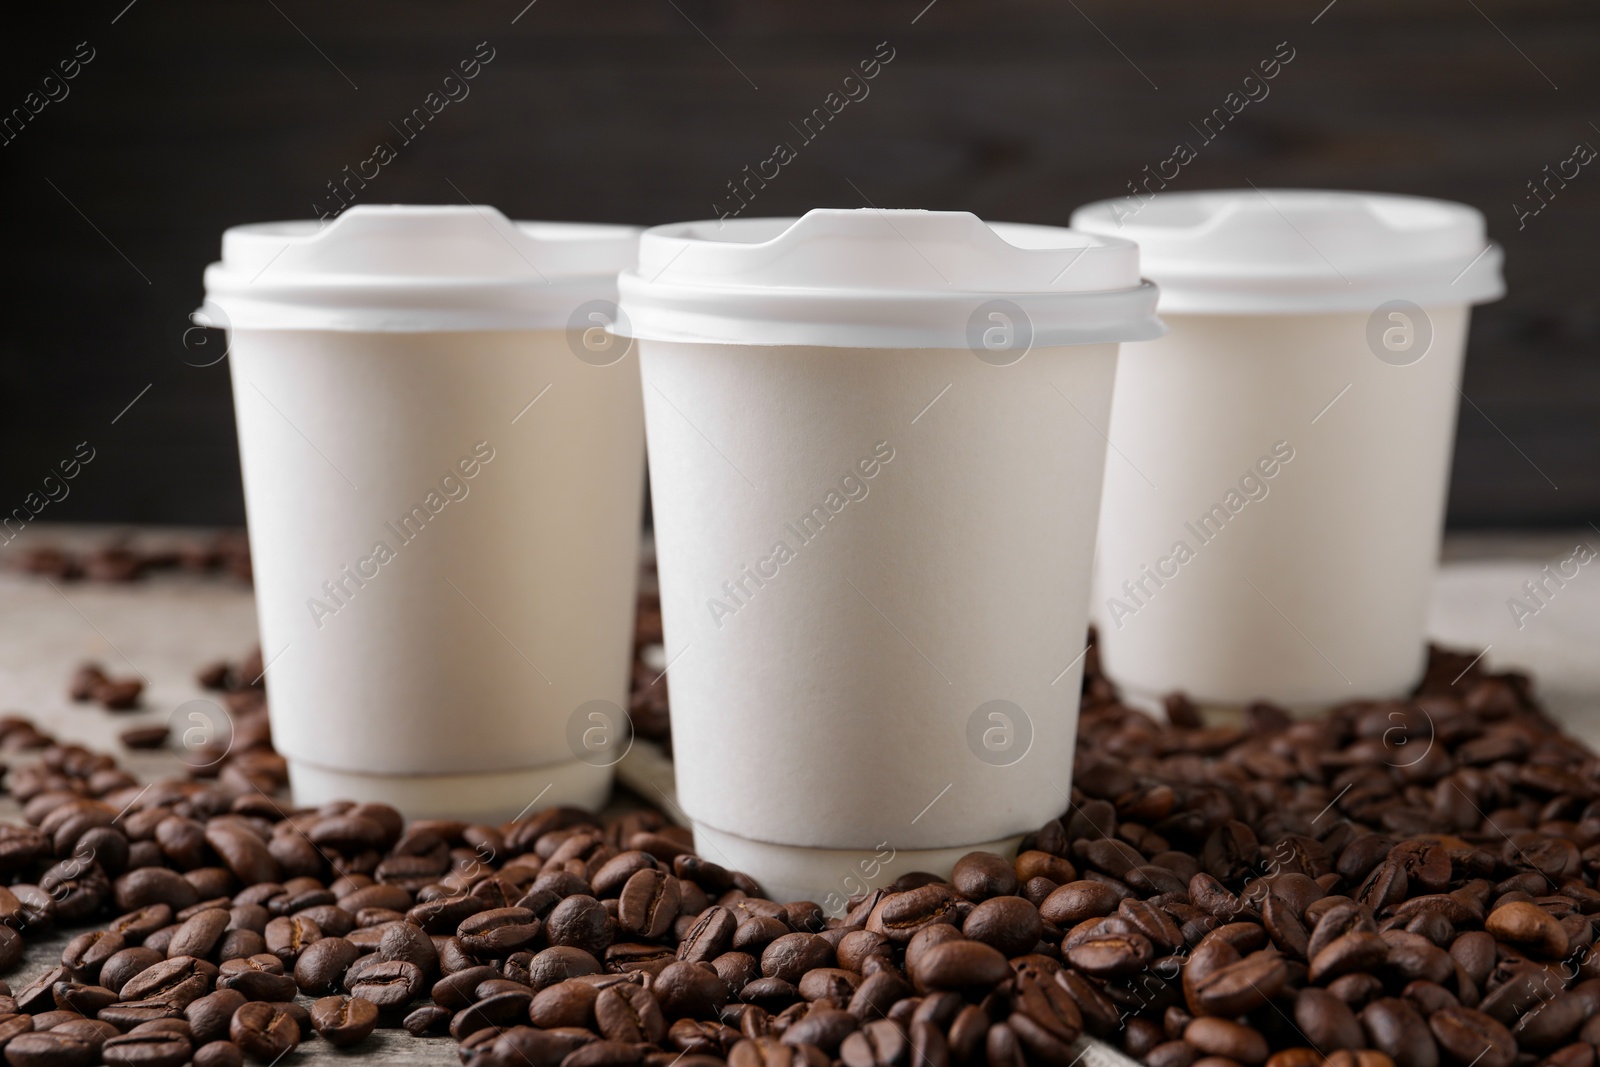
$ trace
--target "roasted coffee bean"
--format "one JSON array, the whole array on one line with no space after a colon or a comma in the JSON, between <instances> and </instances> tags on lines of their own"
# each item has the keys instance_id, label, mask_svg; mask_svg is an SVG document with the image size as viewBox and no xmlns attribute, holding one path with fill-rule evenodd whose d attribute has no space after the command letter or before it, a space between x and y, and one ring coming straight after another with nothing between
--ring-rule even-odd
<instances>
[{"instance_id":1,"label":"roasted coffee bean","mask_svg":"<svg viewBox=\"0 0 1600 1067\"><path fill-rule=\"evenodd\" d=\"M1043 934L1043 920L1038 909L1021 897L1008 895L991 894L973 908L962 925L962 932L970 939L991 945L1007 957L1017 956L1031 951Z\"/></svg>"},{"instance_id":2,"label":"roasted coffee bean","mask_svg":"<svg viewBox=\"0 0 1600 1067\"><path fill-rule=\"evenodd\" d=\"M738 1031L718 1022L705 1022L686 1019L680 1019L669 1027L666 1043L668 1048L687 1056L725 1056L728 1049L740 1039Z\"/></svg>"},{"instance_id":3,"label":"roasted coffee bean","mask_svg":"<svg viewBox=\"0 0 1600 1067\"><path fill-rule=\"evenodd\" d=\"M1223 1057L1248 1067L1263 1064L1269 1055L1269 1048L1266 1039L1259 1031L1230 1020L1214 1017L1195 1018L1185 1029L1182 1039L1205 1055Z\"/></svg>"},{"instance_id":4,"label":"roasted coffee bean","mask_svg":"<svg viewBox=\"0 0 1600 1067\"><path fill-rule=\"evenodd\" d=\"M1123 1024L1121 1011L1099 986L1080 974L1064 969L1055 976L1055 981L1067 991L1077 1006L1084 1020L1085 1029L1090 1033L1104 1038L1116 1033Z\"/></svg>"},{"instance_id":5,"label":"roasted coffee bean","mask_svg":"<svg viewBox=\"0 0 1600 1067\"><path fill-rule=\"evenodd\" d=\"M827 940L815 934L803 933L791 933L778 937L765 947L761 957L762 974L767 977L780 979L791 984L797 983L807 970L829 966L835 962L834 950Z\"/></svg>"},{"instance_id":6,"label":"roasted coffee bean","mask_svg":"<svg viewBox=\"0 0 1600 1067\"><path fill-rule=\"evenodd\" d=\"M892 944L884 935L860 929L847 931L836 943L836 955L839 966L852 971L861 972L869 957L877 956L886 958L892 955Z\"/></svg>"},{"instance_id":7,"label":"roasted coffee bean","mask_svg":"<svg viewBox=\"0 0 1600 1067\"><path fill-rule=\"evenodd\" d=\"M1512 1029L1519 1048L1539 1052L1552 1052L1570 1040L1591 1014L1592 1007L1585 997L1570 992L1559 993L1522 1014Z\"/></svg>"},{"instance_id":8,"label":"roasted coffee bean","mask_svg":"<svg viewBox=\"0 0 1600 1067\"><path fill-rule=\"evenodd\" d=\"M452 1011L460 1011L474 1002L477 987L487 981L497 978L500 972L489 966L476 966L444 977L432 985L431 996L435 1003Z\"/></svg>"},{"instance_id":9,"label":"roasted coffee bean","mask_svg":"<svg viewBox=\"0 0 1600 1067\"><path fill-rule=\"evenodd\" d=\"M959 925L960 917L954 898L950 890L938 884L930 884L917 889L887 895L876 906L866 922L866 928L898 943L908 942L917 932L930 925L939 924Z\"/></svg>"},{"instance_id":10,"label":"roasted coffee bean","mask_svg":"<svg viewBox=\"0 0 1600 1067\"><path fill-rule=\"evenodd\" d=\"M1428 1025L1440 1048L1452 1058L1462 1063L1482 1062L1487 1067L1510 1067L1514 1059L1516 1046L1510 1032L1496 1020L1480 1012L1464 1008L1454 1008L1439 1012L1429 1018Z\"/></svg>"},{"instance_id":11,"label":"roasted coffee bean","mask_svg":"<svg viewBox=\"0 0 1600 1067\"><path fill-rule=\"evenodd\" d=\"M1464 933L1460 934L1450 946L1450 955L1472 976L1472 980L1481 985L1494 969L1494 937L1481 929L1470 929Z\"/></svg>"},{"instance_id":12,"label":"roasted coffee bean","mask_svg":"<svg viewBox=\"0 0 1600 1067\"><path fill-rule=\"evenodd\" d=\"M1261 910L1264 925L1275 946L1286 955L1296 959L1306 959L1309 946L1309 935L1304 924L1293 908L1275 892L1271 892L1263 899Z\"/></svg>"},{"instance_id":13,"label":"roasted coffee bean","mask_svg":"<svg viewBox=\"0 0 1600 1067\"><path fill-rule=\"evenodd\" d=\"M633 936L649 939L658 939L666 934L678 913L681 897L678 881L674 876L658 869L646 868L638 871L631 876L623 887L618 899L617 920L620 927Z\"/></svg>"},{"instance_id":14,"label":"roasted coffee bean","mask_svg":"<svg viewBox=\"0 0 1600 1067\"><path fill-rule=\"evenodd\" d=\"M1015 895L1019 887L1018 873L1014 866L998 854L984 852L970 852L954 864L950 880L957 892L970 901L979 902L994 897Z\"/></svg>"},{"instance_id":15,"label":"roasted coffee bean","mask_svg":"<svg viewBox=\"0 0 1600 1067\"><path fill-rule=\"evenodd\" d=\"M615 922L596 898L584 895L573 895L565 898L551 911L545 922L545 933L552 945L572 947L583 950L598 958L602 956L613 941L615 933Z\"/></svg>"},{"instance_id":16,"label":"roasted coffee bean","mask_svg":"<svg viewBox=\"0 0 1600 1067\"><path fill-rule=\"evenodd\" d=\"M606 950L603 968L609 972L617 973L641 971L656 975L675 960L672 949L655 944L624 943L613 945Z\"/></svg>"},{"instance_id":17,"label":"roasted coffee bean","mask_svg":"<svg viewBox=\"0 0 1600 1067\"><path fill-rule=\"evenodd\" d=\"M808 970L797 985L800 996L809 1003L825 999L841 1005L848 1004L864 980L859 973L836 967L825 967ZM710 973L715 978L714 970Z\"/></svg>"},{"instance_id":18,"label":"roasted coffee bean","mask_svg":"<svg viewBox=\"0 0 1600 1067\"><path fill-rule=\"evenodd\" d=\"M489 1062L499 1065L559 1063L572 1067L581 1067L581 1062L571 1058L585 1048L614 1043L596 1041L593 1035L585 1032L557 1031L543 1032L520 1026L511 1028L493 1039L493 1057ZM590 1061L589 1067L604 1067L609 1062L636 1063L642 1058L642 1051L636 1046L621 1046L623 1059L611 1061L599 1056ZM603 1049L614 1056L616 1051ZM468 1060L469 1067L474 1061Z\"/></svg>"},{"instance_id":19,"label":"roasted coffee bean","mask_svg":"<svg viewBox=\"0 0 1600 1067\"><path fill-rule=\"evenodd\" d=\"M407 1014L402 1023L403 1028L413 1036L418 1037L446 1033L451 1017L451 1012L436 1005L424 1005Z\"/></svg>"},{"instance_id":20,"label":"roasted coffee bean","mask_svg":"<svg viewBox=\"0 0 1600 1067\"><path fill-rule=\"evenodd\" d=\"M88 931L73 938L62 951L61 964L81 981L96 982L102 966L110 957L125 947L125 940L121 935L108 931Z\"/></svg>"},{"instance_id":21,"label":"roasted coffee bean","mask_svg":"<svg viewBox=\"0 0 1600 1067\"><path fill-rule=\"evenodd\" d=\"M1484 920L1484 930L1498 941L1514 946L1541 958L1558 959L1565 955L1569 939L1561 924L1549 912L1535 904L1517 901L1498 906Z\"/></svg>"},{"instance_id":22,"label":"roasted coffee bean","mask_svg":"<svg viewBox=\"0 0 1600 1067\"><path fill-rule=\"evenodd\" d=\"M1004 956L990 945L957 937L952 940L945 940L926 949L908 964L912 980L920 991L944 990L977 992L989 989L1010 977L1011 972Z\"/></svg>"},{"instance_id":23,"label":"roasted coffee bean","mask_svg":"<svg viewBox=\"0 0 1600 1067\"><path fill-rule=\"evenodd\" d=\"M541 924L532 911L518 907L503 907L479 912L465 919L458 928L457 936L465 949L476 956L503 957L526 948L534 943L540 932Z\"/></svg>"},{"instance_id":24,"label":"roasted coffee bean","mask_svg":"<svg viewBox=\"0 0 1600 1067\"><path fill-rule=\"evenodd\" d=\"M1347 973L1375 969L1387 959L1390 945L1378 934L1356 931L1336 938L1310 959L1309 978L1312 983L1320 983Z\"/></svg>"},{"instance_id":25,"label":"roasted coffee bean","mask_svg":"<svg viewBox=\"0 0 1600 1067\"><path fill-rule=\"evenodd\" d=\"M97 1052L107 1040L119 1036L119 1031L109 1023L98 1019L82 1018L58 1023L50 1029L53 1031L81 1038L89 1043Z\"/></svg>"},{"instance_id":26,"label":"roasted coffee bean","mask_svg":"<svg viewBox=\"0 0 1600 1067\"><path fill-rule=\"evenodd\" d=\"M301 1028L295 1018L272 1004L264 1002L249 1002L237 1009L230 1026L230 1038L248 1058L269 1065L298 1045L301 1037Z\"/></svg>"},{"instance_id":27,"label":"roasted coffee bean","mask_svg":"<svg viewBox=\"0 0 1600 1067\"><path fill-rule=\"evenodd\" d=\"M1152 903L1133 899L1124 899L1118 904L1117 915L1125 920L1133 930L1141 934L1159 950L1170 951L1184 944L1183 934L1177 925L1163 909Z\"/></svg>"},{"instance_id":28,"label":"roasted coffee bean","mask_svg":"<svg viewBox=\"0 0 1600 1067\"><path fill-rule=\"evenodd\" d=\"M839 1057L847 1067L893 1067L904 1062L909 1049L905 1033L899 1026L887 1020L881 1019L869 1022L847 1036L839 1046Z\"/></svg>"},{"instance_id":29,"label":"roasted coffee bean","mask_svg":"<svg viewBox=\"0 0 1600 1067\"><path fill-rule=\"evenodd\" d=\"M1243 1015L1262 1007L1284 990L1289 981L1289 970L1280 954L1273 949L1264 949L1195 977L1189 989L1191 1006L1202 1013L1230 1017Z\"/></svg>"},{"instance_id":30,"label":"roasted coffee bean","mask_svg":"<svg viewBox=\"0 0 1600 1067\"><path fill-rule=\"evenodd\" d=\"M555 946L543 950L532 956L526 966L528 984L537 990L564 981L568 978L601 973L602 967L599 960L585 951L567 946Z\"/></svg>"},{"instance_id":31,"label":"roasted coffee bean","mask_svg":"<svg viewBox=\"0 0 1600 1067\"><path fill-rule=\"evenodd\" d=\"M792 932L784 922L776 917L763 915L754 915L741 920L735 929L731 944L733 949L758 954L763 951L768 944L780 937Z\"/></svg>"},{"instance_id":32,"label":"roasted coffee bean","mask_svg":"<svg viewBox=\"0 0 1600 1067\"><path fill-rule=\"evenodd\" d=\"M1444 987L1436 983L1424 981L1414 981L1407 984L1402 991L1402 996L1425 1014L1430 1014L1448 1007L1460 1006L1459 998ZM1458 983L1470 983L1470 978L1458 978Z\"/></svg>"},{"instance_id":33,"label":"roasted coffee bean","mask_svg":"<svg viewBox=\"0 0 1600 1067\"><path fill-rule=\"evenodd\" d=\"M1154 947L1143 935L1133 931L1127 924L1109 925L1103 920L1096 928L1075 941L1064 953L1071 964L1078 969L1095 977L1106 978L1124 977L1136 973L1148 965L1155 956Z\"/></svg>"},{"instance_id":34,"label":"roasted coffee bean","mask_svg":"<svg viewBox=\"0 0 1600 1067\"><path fill-rule=\"evenodd\" d=\"M595 1015L600 1032L609 1040L630 1043L659 1044L667 1030L666 1021L656 997L641 985L619 984L601 990L594 1007Z\"/></svg>"},{"instance_id":35,"label":"roasted coffee bean","mask_svg":"<svg viewBox=\"0 0 1600 1067\"><path fill-rule=\"evenodd\" d=\"M1027 1062L1024 1050L1013 1029L1008 1023L1000 1023L990 1028L985 1037L984 1043L986 1060L989 1067L1025 1067Z\"/></svg>"},{"instance_id":36,"label":"roasted coffee bean","mask_svg":"<svg viewBox=\"0 0 1600 1067\"><path fill-rule=\"evenodd\" d=\"M1019 852L1013 867L1021 887L1032 881L1043 879L1057 886L1078 880L1078 871L1068 859L1035 849Z\"/></svg>"},{"instance_id":37,"label":"roasted coffee bean","mask_svg":"<svg viewBox=\"0 0 1600 1067\"><path fill-rule=\"evenodd\" d=\"M57 983L69 980L70 976L64 967L56 967L48 970L14 993L14 999L18 1010L25 1013L35 1015L55 1009L55 1003L53 989Z\"/></svg>"},{"instance_id":38,"label":"roasted coffee bean","mask_svg":"<svg viewBox=\"0 0 1600 1067\"><path fill-rule=\"evenodd\" d=\"M228 1038L231 1020L236 1012L248 999L240 992L229 989L220 989L190 1003L184 1010L184 1016L189 1024L196 1045L203 1045Z\"/></svg>"},{"instance_id":39,"label":"roasted coffee bean","mask_svg":"<svg viewBox=\"0 0 1600 1067\"><path fill-rule=\"evenodd\" d=\"M1295 1024L1302 1034L1317 1048L1326 1052L1339 1049L1359 1049L1366 1045L1366 1036L1355 1014L1343 1000L1323 989L1311 987L1300 990L1295 996L1293 1015Z\"/></svg>"},{"instance_id":40,"label":"roasted coffee bean","mask_svg":"<svg viewBox=\"0 0 1600 1067\"><path fill-rule=\"evenodd\" d=\"M1012 999L1013 1028L1017 1029L1015 1020L1020 1017L1028 1021L1017 1033L1024 1045L1041 1058L1052 1059L1058 1057L1057 1046L1064 1048L1076 1040L1083 1030L1083 1019L1076 1003L1066 989L1056 981L1025 975L1018 976ZM1054 1044L1041 1040L1034 1030L1042 1030L1050 1035Z\"/></svg>"},{"instance_id":41,"label":"roasted coffee bean","mask_svg":"<svg viewBox=\"0 0 1600 1067\"><path fill-rule=\"evenodd\" d=\"M451 934L470 916L488 908L487 903L479 898L463 894L416 904L406 914L406 918L430 934Z\"/></svg>"},{"instance_id":42,"label":"roasted coffee bean","mask_svg":"<svg viewBox=\"0 0 1600 1067\"><path fill-rule=\"evenodd\" d=\"M730 911L720 906L714 906L703 911L679 943L677 954L680 959L691 962L710 962L730 949L737 922Z\"/></svg>"},{"instance_id":43,"label":"roasted coffee bean","mask_svg":"<svg viewBox=\"0 0 1600 1067\"><path fill-rule=\"evenodd\" d=\"M27 1014L15 1013L0 1014L0 1050L16 1036L33 1031L35 1024L35 1017Z\"/></svg>"},{"instance_id":44,"label":"roasted coffee bean","mask_svg":"<svg viewBox=\"0 0 1600 1067\"><path fill-rule=\"evenodd\" d=\"M142 1033L133 1033L108 1039L101 1045L100 1056L107 1067L178 1067L190 1061L192 1050L191 1041L182 1034L169 1031L153 1031Z\"/></svg>"},{"instance_id":45,"label":"roasted coffee bean","mask_svg":"<svg viewBox=\"0 0 1600 1067\"><path fill-rule=\"evenodd\" d=\"M1362 1009L1362 1026L1366 1033L1367 1043L1388 1056L1400 1067L1434 1067L1438 1062L1438 1050L1427 1030L1427 1025L1409 1002L1391 996L1372 1001Z\"/></svg>"},{"instance_id":46,"label":"roasted coffee bean","mask_svg":"<svg viewBox=\"0 0 1600 1067\"><path fill-rule=\"evenodd\" d=\"M140 972L128 980L118 991L123 1001L157 1000L180 1011L193 1001L209 992L215 969L193 957L178 956L156 964Z\"/></svg>"},{"instance_id":47,"label":"roasted coffee bean","mask_svg":"<svg viewBox=\"0 0 1600 1067\"><path fill-rule=\"evenodd\" d=\"M531 990L523 987L496 992L490 992L480 987L481 998L454 1016L450 1024L449 1031L458 1041L481 1028L512 1025L527 1017L531 999Z\"/></svg>"},{"instance_id":48,"label":"roasted coffee bean","mask_svg":"<svg viewBox=\"0 0 1600 1067\"><path fill-rule=\"evenodd\" d=\"M89 1041L69 1034L50 1031L22 1033L5 1044L4 1054L11 1067L87 1067L95 1059L95 1049Z\"/></svg>"},{"instance_id":49,"label":"roasted coffee bean","mask_svg":"<svg viewBox=\"0 0 1600 1067\"><path fill-rule=\"evenodd\" d=\"M413 924L404 921L391 924L384 929L378 943L376 955L378 959L389 962L402 961L410 963L417 967L426 981L440 970L438 951L432 939Z\"/></svg>"},{"instance_id":50,"label":"roasted coffee bean","mask_svg":"<svg viewBox=\"0 0 1600 1067\"><path fill-rule=\"evenodd\" d=\"M211 956L211 950L216 949L229 920L226 910L214 907L191 915L179 927L170 942L166 942L166 953L169 957L194 957L201 961Z\"/></svg>"},{"instance_id":51,"label":"roasted coffee bean","mask_svg":"<svg viewBox=\"0 0 1600 1067\"><path fill-rule=\"evenodd\" d=\"M1109 915L1115 910L1120 900L1118 894L1110 887L1092 880L1081 880L1064 884L1050 894L1040 906L1041 917L1065 929L1088 919Z\"/></svg>"},{"instance_id":52,"label":"roasted coffee bean","mask_svg":"<svg viewBox=\"0 0 1600 1067\"><path fill-rule=\"evenodd\" d=\"M657 974L650 988L656 997L665 1016L670 1019L691 1018L715 1018L730 999L728 987L709 964L679 961L670 964ZM809 973L814 974L827 973L825 968L819 968Z\"/></svg>"},{"instance_id":53,"label":"roasted coffee bean","mask_svg":"<svg viewBox=\"0 0 1600 1067\"><path fill-rule=\"evenodd\" d=\"M813 1046L830 1055L837 1051L841 1042L857 1028L857 1019L848 1012L831 1008L821 1008L812 1010L791 1022L780 1037L781 1043L792 1046Z\"/></svg>"},{"instance_id":54,"label":"roasted coffee bean","mask_svg":"<svg viewBox=\"0 0 1600 1067\"><path fill-rule=\"evenodd\" d=\"M577 981L568 981L546 988L533 996L528 1011L530 1021L536 1026L547 1029L566 1027L593 1028L595 1024L594 1009L601 989L594 984ZM436 1001L448 1008L440 999L436 985L434 995Z\"/></svg>"},{"instance_id":55,"label":"roasted coffee bean","mask_svg":"<svg viewBox=\"0 0 1600 1067\"><path fill-rule=\"evenodd\" d=\"M339 1048L347 1047L363 1040L372 1033L378 1023L379 1013L375 1005L363 999L338 996L327 996L314 1001L309 1009L312 1025L317 1034Z\"/></svg>"},{"instance_id":56,"label":"roasted coffee bean","mask_svg":"<svg viewBox=\"0 0 1600 1067\"><path fill-rule=\"evenodd\" d=\"M395 1011L404 1007L423 993L425 979L423 973L416 965L406 961L380 961L375 965L364 969L360 976L347 982L351 996L369 1001L382 1011Z\"/></svg>"},{"instance_id":57,"label":"roasted coffee bean","mask_svg":"<svg viewBox=\"0 0 1600 1067\"><path fill-rule=\"evenodd\" d=\"M885 967L866 977L851 996L847 1004L848 1010L859 1020L866 1021L884 1016L914 991L910 985L895 968Z\"/></svg>"},{"instance_id":58,"label":"roasted coffee bean","mask_svg":"<svg viewBox=\"0 0 1600 1067\"><path fill-rule=\"evenodd\" d=\"M326 996L341 988L345 973L360 955L359 950L344 937L325 937L306 947L294 963L293 980L301 993L316 996Z\"/></svg>"},{"instance_id":59,"label":"roasted coffee bean","mask_svg":"<svg viewBox=\"0 0 1600 1067\"><path fill-rule=\"evenodd\" d=\"M72 1011L93 1019L103 1008L118 1001L118 994L104 987L63 981L55 983L51 990L57 1010Z\"/></svg>"},{"instance_id":60,"label":"roasted coffee bean","mask_svg":"<svg viewBox=\"0 0 1600 1067\"><path fill-rule=\"evenodd\" d=\"M211 846L241 883L248 885L276 881L281 873L279 863L272 855L265 841L250 830L237 823L214 821L205 826L204 836L206 843Z\"/></svg>"},{"instance_id":61,"label":"roasted coffee bean","mask_svg":"<svg viewBox=\"0 0 1600 1067\"><path fill-rule=\"evenodd\" d=\"M203 1045L195 1049L193 1056L194 1067L243 1067L243 1051L230 1040L216 1040Z\"/></svg>"},{"instance_id":62,"label":"roasted coffee bean","mask_svg":"<svg viewBox=\"0 0 1600 1067\"><path fill-rule=\"evenodd\" d=\"M219 976L216 984L219 989L232 990L240 993L249 1001L282 1001L292 999L298 991L295 979L289 975L251 968L237 970Z\"/></svg>"},{"instance_id":63,"label":"roasted coffee bean","mask_svg":"<svg viewBox=\"0 0 1600 1067\"><path fill-rule=\"evenodd\" d=\"M281 916L271 920L265 928L264 936L268 952L279 957L287 967L292 967L301 952L308 946L321 938L321 931L313 921L297 916Z\"/></svg>"}]
</instances>

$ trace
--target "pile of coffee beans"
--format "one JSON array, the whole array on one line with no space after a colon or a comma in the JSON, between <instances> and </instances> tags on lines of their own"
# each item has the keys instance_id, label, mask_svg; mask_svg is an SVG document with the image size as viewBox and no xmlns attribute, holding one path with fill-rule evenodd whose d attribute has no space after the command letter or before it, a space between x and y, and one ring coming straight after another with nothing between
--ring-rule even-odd
<instances>
[{"instance_id":1,"label":"pile of coffee beans","mask_svg":"<svg viewBox=\"0 0 1600 1067\"><path fill-rule=\"evenodd\" d=\"M0 720L0 748L38 748L41 761L12 775L28 824L0 828L0 966L17 962L26 933L50 924L110 923L78 934L49 973L0 999L0 1045L13 1067L271 1063L307 1039L356 1048L379 1026L454 1037L467 1067L707 1067L962 1067L1071 1066L1080 1034L1099 1036L1153 1067L1595 1067L1600 981L1592 917L1600 914L1600 761L1541 715L1524 676L1487 674L1467 657L1435 651L1422 687L1409 701L1349 704L1309 723L1257 704L1237 726L1206 725L1181 695L1169 699L1167 722L1125 706L1089 656L1079 749L1069 810L1025 838L1015 859L972 852L946 878L909 873L829 916L817 903L769 900L751 879L694 855L688 835L651 810L604 820L576 809L546 809L504 826L405 820L388 806L345 803L288 811L245 773L141 787L108 757L56 743L19 720Z\"/></svg>"},{"instance_id":2,"label":"pile of coffee beans","mask_svg":"<svg viewBox=\"0 0 1600 1067\"><path fill-rule=\"evenodd\" d=\"M115 678L107 674L102 664L87 661L75 670L69 683L69 695L74 702L96 702L109 711L128 711L138 708L144 687L144 680L137 675Z\"/></svg>"},{"instance_id":3,"label":"pile of coffee beans","mask_svg":"<svg viewBox=\"0 0 1600 1067\"><path fill-rule=\"evenodd\" d=\"M176 545L152 548L130 542L116 541L81 550L68 549L57 545L41 545L24 548L15 555L15 566L22 571L64 581L84 580L122 583L135 581L154 571L173 570L205 574L222 573L248 583L253 578L248 543L243 531L226 531L211 537L186 540Z\"/></svg>"}]
</instances>

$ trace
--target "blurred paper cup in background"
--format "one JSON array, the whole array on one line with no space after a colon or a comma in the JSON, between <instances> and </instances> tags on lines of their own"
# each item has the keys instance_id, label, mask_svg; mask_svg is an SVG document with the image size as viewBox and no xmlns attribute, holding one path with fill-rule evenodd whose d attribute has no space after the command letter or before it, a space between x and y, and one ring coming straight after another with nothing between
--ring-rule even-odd
<instances>
[{"instance_id":1,"label":"blurred paper cup in background","mask_svg":"<svg viewBox=\"0 0 1600 1067\"><path fill-rule=\"evenodd\" d=\"M1482 214L1464 205L1413 197L1339 192L1253 189L1150 196L1089 204L1073 214L1075 228L1138 241L1146 275L1161 286L1166 338L1124 347L1113 406L1094 605L1104 668L1134 702L1151 705L1178 689L1204 705L1239 706L1261 699L1308 711L1349 699L1401 697L1420 680L1424 667L1426 606L1439 550L1470 305L1501 296L1501 250L1487 241Z\"/></svg>"},{"instance_id":2,"label":"blurred paper cup in background","mask_svg":"<svg viewBox=\"0 0 1600 1067\"><path fill-rule=\"evenodd\" d=\"M777 899L813 899L835 912L850 895L916 870L946 871L967 850L1003 850L1068 806L1094 534L1117 342L1159 335L1154 287L1140 282L1136 247L1051 227L994 224L962 212L814 210L802 218L683 223L645 232L639 269L622 274L622 325L638 339L644 387L679 800L704 858L754 874Z\"/></svg>"},{"instance_id":3,"label":"blurred paper cup in background","mask_svg":"<svg viewBox=\"0 0 1600 1067\"><path fill-rule=\"evenodd\" d=\"M608 796L617 741L625 742L643 471L643 429L637 365L628 343L605 332L615 315L615 273L634 262L638 231L620 226L512 222L488 207L356 206L328 225L307 221L240 226L224 233L222 260L206 270L207 302L197 317L229 328L233 385L274 745L287 759L297 803L314 804L341 797L391 803L410 815L492 820L511 817L535 802L599 807ZM570 736L593 742L596 708L607 725L601 743L573 745Z\"/></svg>"}]
</instances>

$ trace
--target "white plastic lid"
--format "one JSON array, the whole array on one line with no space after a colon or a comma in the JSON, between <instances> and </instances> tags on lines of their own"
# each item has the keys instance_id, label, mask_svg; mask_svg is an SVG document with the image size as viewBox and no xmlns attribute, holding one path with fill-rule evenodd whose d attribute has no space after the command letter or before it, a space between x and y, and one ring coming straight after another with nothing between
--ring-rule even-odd
<instances>
[{"instance_id":1,"label":"white plastic lid","mask_svg":"<svg viewBox=\"0 0 1600 1067\"><path fill-rule=\"evenodd\" d=\"M1334 191L1253 189L1159 194L1139 200L1131 197L1097 202L1078 208L1071 220L1076 229L1135 240L1141 248L1145 273L1162 287L1162 313L1263 314L1368 310L1391 299L1405 299L1420 305L1479 303L1503 296L1502 250L1486 238L1483 214L1464 204L1409 196Z\"/></svg>"},{"instance_id":2,"label":"white plastic lid","mask_svg":"<svg viewBox=\"0 0 1600 1067\"><path fill-rule=\"evenodd\" d=\"M648 339L689 342L870 348L969 348L973 328L988 325L985 311L999 301L1023 315L1032 347L1156 338L1165 330L1155 315L1157 288L1139 277L1139 250L1126 240L1093 236L1058 227L986 223L969 212L860 209L815 209L800 218L764 218L680 223L647 230L641 238L639 266L620 276L621 310L616 331Z\"/></svg>"},{"instance_id":3,"label":"white plastic lid","mask_svg":"<svg viewBox=\"0 0 1600 1067\"><path fill-rule=\"evenodd\" d=\"M222 259L205 270L206 300L194 318L203 325L272 330L300 329L401 332L565 328L576 306L592 299L614 300L616 272L634 264L639 230L629 226L542 222L515 222L488 206L356 205L328 224L312 220L254 224L230 228L223 234Z\"/></svg>"}]
</instances>

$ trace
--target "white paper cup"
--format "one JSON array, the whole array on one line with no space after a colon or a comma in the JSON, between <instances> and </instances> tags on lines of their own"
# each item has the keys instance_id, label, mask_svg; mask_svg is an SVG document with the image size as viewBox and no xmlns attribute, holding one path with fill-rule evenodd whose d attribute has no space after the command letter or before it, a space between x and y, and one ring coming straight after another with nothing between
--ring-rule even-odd
<instances>
[{"instance_id":1,"label":"white paper cup","mask_svg":"<svg viewBox=\"0 0 1600 1067\"><path fill-rule=\"evenodd\" d=\"M1162 287L1161 312L1172 331L1160 340L1124 346L1113 405L1094 599L1103 666L1132 702L1154 707L1168 693L1181 690L1202 705L1237 707L1260 699L1308 712L1348 699L1401 697L1412 689L1424 670L1426 608L1439 550L1470 305L1500 296L1500 250L1486 240L1482 215L1463 205L1408 197L1291 190L1190 193L1087 205L1073 215L1076 228L1138 240L1147 274Z\"/></svg>"},{"instance_id":2,"label":"white paper cup","mask_svg":"<svg viewBox=\"0 0 1600 1067\"><path fill-rule=\"evenodd\" d=\"M489 208L355 207L331 224L287 223L240 227L225 233L223 261L207 270L206 320L227 327L273 742L286 758L297 803L315 804L338 798L388 802L410 815L499 821L538 803L597 807L605 801L619 750L575 745L598 712L611 727L625 726L643 479L643 430L637 366L626 342L591 328L583 309L614 310L614 271L632 262L637 232L626 227L512 223Z\"/></svg>"},{"instance_id":3,"label":"white paper cup","mask_svg":"<svg viewBox=\"0 0 1600 1067\"><path fill-rule=\"evenodd\" d=\"M778 899L812 899L835 911L852 894L918 869L944 872L967 850L1012 850L1021 835L1064 810L1068 799L1093 539L1118 339L1157 334L1153 287L1139 283L1136 248L1046 227L988 226L968 213L814 211L802 218L685 224L646 231L639 270L622 275L623 323L640 343L679 798L707 858L751 873Z\"/></svg>"}]
</instances>

